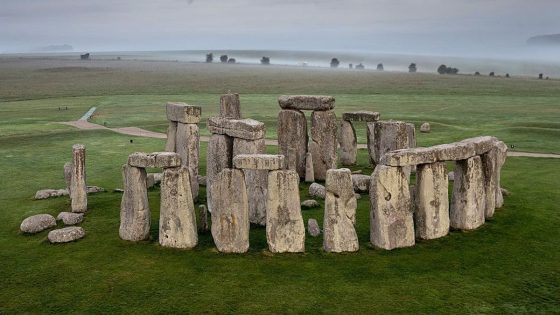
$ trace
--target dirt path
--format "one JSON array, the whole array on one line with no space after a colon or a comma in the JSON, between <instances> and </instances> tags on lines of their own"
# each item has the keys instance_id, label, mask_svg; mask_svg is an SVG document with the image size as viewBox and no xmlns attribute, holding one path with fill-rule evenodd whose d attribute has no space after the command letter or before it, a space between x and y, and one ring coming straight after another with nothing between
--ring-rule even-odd
<instances>
[{"instance_id":1,"label":"dirt path","mask_svg":"<svg viewBox=\"0 0 560 315\"><path fill-rule=\"evenodd\" d=\"M135 127L111 128L96 124L83 120L76 120L78 121L62 122L61 124L72 126L79 129L88 130L98 130L103 129L112 131L120 134L150 138L167 139L166 134L162 133L154 132ZM549 158L556 158L560 159L560 154L537 153L514 151L508 151L507 156L518 157ZM277 140L271 139L266 139L265 141L266 145L270 145L274 146L278 145ZM200 141L205 142L209 141L209 136L200 136ZM367 148L367 144L358 144L358 148L363 149Z\"/></svg>"}]
</instances>

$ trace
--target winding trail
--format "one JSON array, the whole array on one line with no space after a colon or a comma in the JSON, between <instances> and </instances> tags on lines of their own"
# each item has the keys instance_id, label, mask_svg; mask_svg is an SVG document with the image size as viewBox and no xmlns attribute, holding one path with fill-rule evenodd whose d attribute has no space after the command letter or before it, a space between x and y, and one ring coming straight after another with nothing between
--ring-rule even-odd
<instances>
[{"instance_id":1,"label":"winding trail","mask_svg":"<svg viewBox=\"0 0 560 315\"><path fill-rule=\"evenodd\" d=\"M141 128L135 127L110 128L97 124L92 123L86 120L80 120L75 121L61 122L61 124L72 126L79 129L86 130L109 130L121 134L141 137L152 138L165 139L167 138L166 134L162 133L149 131ZM506 155L513 157L551 158L560 159L560 154L538 153L515 151L508 151ZM273 139L265 139L266 145L278 146L277 140ZM200 141L205 142L209 141L209 136L200 136ZM363 149L367 148L367 144L358 144L358 148Z\"/></svg>"}]
</instances>

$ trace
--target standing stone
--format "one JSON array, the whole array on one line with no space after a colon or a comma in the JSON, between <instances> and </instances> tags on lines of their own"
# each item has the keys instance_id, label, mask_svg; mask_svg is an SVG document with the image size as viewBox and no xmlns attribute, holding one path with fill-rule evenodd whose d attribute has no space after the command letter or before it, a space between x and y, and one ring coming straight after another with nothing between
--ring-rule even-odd
<instances>
[{"instance_id":1,"label":"standing stone","mask_svg":"<svg viewBox=\"0 0 560 315\"><path fill-rule=\"evenodd\" d=\"M239 94L235 93L235 94L230 93L220 96L220 117L225 117L233 119L241 119L240 103Z\"/></svg>"},{"instance_id":2,"label":"standing stone","mask_svg":"<svg viewBox=\"0 0 560 315\"><path fill-rule=\"evenodd\" d=\"M208 231L209 229L208 211L206 205L200 205L198 206L199 210L199 216L200 222L198 226L199 232L204 233Z\"/></svg>"},{"instance_id":3,"label":"standing stone","mask_svg":"<svg viewBox=\"0 0 560 315\"><path fill-rule=\"evenodd\" d=\"M406 123L408 134L408 148L415 148L416 146L416 138L415 125L412 123Z\"/></svg>"},{"instance_id":4,"label":"standing stone","mask_svg":"<svg viewBox=\"0 0 560 315\"><path fill-rule=\"evenodd\" d=\"M465 160L460 160L456 162L454 183L452 199L450 209L450 224L452 228L466 230L470 230L475 229L485 223L485 202L482 165L480 156L476 156Z\"/></svg>"},{"instance_id":5,"label":"standing stone","mask_svg":"<svg viewBox=\"0 0 560 315\"><path fill-rule=\"evenodd\" d=\"M397 121L378 121L373 124L373 151L374 149L373 159L375 164L379 164L382 156L389 151L408 148L410 144L409 135L411 128L406 123Z\"/></svg>"},{"instance_id":6,"label":"standing stone","mask_svg":"<svg viewBox=\"0 0 560 315\"><path fill-rule=\"evenodd\" d=\"M412 246L415 244L415 238L413 216L411 209L411 201L409 189L409 181L402 167L393 167L381 165L377 165L372 175L370 187L370 241L374 246L389 250L396 248Z\"/></svg>"},{"instance_id":7,"label":"standing stone","mask_svg":"<svg viewBox=\"0 0 560 315\"><path fill-rule=\"evenodd\" d=\"M73 154L73 159L72 164L73 168L71 180L71 185L70 189L71 193L71 206L72 212L87 212L87 195L86 178L85 163L86 155L85 146L81 144L77 144L72 146Z\"/></svg>"},{"instance_id":8,"label":"standing stone","mask_svg":"<svg viewBox=\"0 0 560 315\"><path fill-rule=\"evenodd\" d=\"M150 225L150 210L148 200L146 184L146 170L143 168L139 168L126 165L123 165L122 170L124 191L121 203L120 222L119 235L121 239L131 241L139 241L149 239Z\"/></svg>"},{"instance_id":9,"label":"standing stone","mask_svg":"<svg viewBox=\"0 0 560 315\"><path fill-rule=\"evenodd\" d=\"M501 208L504 202L503 195L501 188L501 170L506 161L507 155L507 146L503 141L498 141L496 144L497 151L498 150L496 162L496 190L495 194L496 198L496 208Z\"/></svg>"},{"instance_id":10,"label":"standing stone","mask_svg":"<svg viewBox=\"0 0 560 315\"><path fill-rule=\"evenodd\" d=\"M183 165L189 170L190 186L191 187L193 200L197 200L199 189L198 181L199 155L199 140L200 138L198 125L194 124L188 124L178 123L177 128L176 147L176 151L181 158L182 167Z\"/></svg>"},{"instance_id":11,"label":"standing stone","mask_svg":"<svg viewBox=\"0 0 560 315\"><path fill-rule=\"evenodd\" d=\"M258 224L264 226L266 223L266 210L268 170L263 170L243 169L249 204L249 219L251 223ZM253 140L248 140L237 138L235 138L233 142L233 155L234 157L241 154L264 154L266 151L265 139Z\"/></svg>"},{"instance_id":12,"label":"standing stone","mask_svg":"<svg viewBox=\"0 0 560 315\"><path fill-rule=\"evenodd\" d=\"M353 184L354 192L359 193L365 193L369 192L369 189L371 180L371 176L364 175L360 174L352 174L352 180Z\"/></svg>"},{"instance_id":13,"label":"standing stone","mask_svg":"<svg viewBox=\"0 0 560 315\"><path fill-rule=\"evenodd\" d=\"M313 237L315 237L319 236L321 232L320 228L316 219L310 218L308 221L308 225L307 230L309 235Z\"/></svg>"},{"instance_id":14,"label":"standing stone","mask_svg":"<svg viewBox=\"0 0 560 315\"><path fill-rule=\"evenodd\" d=\"M337 167L337 129L336 116L333 110L326 111L314 111L311 116L311 138L309 150L311 152L313 161L314 176L316 180L325 180L327 170L332 169Z\"/></svg>"},{"instance_id":15,"label":"standing stone","mask_svg":"<svg viewBox=\"0 0 560 315\"><path fill-rule=\"evenodd\" d=\"M64 175L66 186L66 188L69 194L71 195L71 185L72 175L73 169L72 162L66 162L64 165Z\"/></svg>"},{"instance_id":16,"label":"standing stone","mask_svg":"<svg viewBox=\"0 0 560 315\"><path fill-rule=\"evenodd\" d=\"M315 181L313 166L313 160L311 152L307 152L306 156L305 171L305 182L311 182L311 183Z\"/></svg>"},{"instance_id":17,"label":"standing stone","mask_svg":"<svg viewBox=\"0 0 560 315\"><path fill-rule=\"evenodd\" d=\"M497 168L498 150L495 146L494 148L480 156L482 165L484 185L485 207L485 218L487 219L493 217L496 207L496 201L497 181Z\"/></svg>"},{"instance_id":18,"label":"standing stone","mask_svg":"<svg viewBox=\"0 0 560 315\"><path fill-rule=\"evenodd\" d=\"M271 171L268 176L268 194L266 218L266 226L267 242L269 246L269 250L274 253L291 252L304 252L305 248L305 228L301 212L299 192L299 176L294 170L279 170L277 171Z\"/></svg>"},{"instance_id":19,"label":"standing stone","mask_svg":"<svg viewBox=\"0 0 560 315\"><path fill-rule=\"evenodd\" d=\"M347 166L356 164L357 148L357 141L355 129L352 123L343 119L341 123L340 138L339 140L340 144L340 160L342 165Z\"/></svg>"},{"instance_id":20,"label":"standing stone","mask_svg":"<svg viewBox=\"0 0 560 315\"><path fill-rule=\"evenodd\" d=\"M166 142L165 151L170 152L176 152L176 141L177 129L178 123L175 121L169 121L169 125L167 131L167 138Z\"/></svg>"},{"instance_id":21,"label":"standing stone","mask_svg":"<svg viewBox=\"0 0 560 315\"><path fill-rule=\"evenodd\" d=\"M375 153L374 136L374 134L375 122L368 122L366 126L367 126L367 145L369 160L369 164L373 166L375 166L376 165L374 157Z\"/></svg>"},{"instance_id":22,"label":"standing stone","mask_svg":"<svg viewBox=\"0 0 560 315\"><path fill-rule=\"evenodd\" d=\"M324 236L323 245L324 250L328 252L353 252L359 250L358 238L354 227L356 214L357 202L355 197L350 169L331 169L327 171L326 184L325 212L324 216L323 229Z\"/></svg>"},{"instance_id":23,"label":"standing stone","mask_svg":"<svg viewBox=\"0 0 560 315\"><path fill-rule=\"evenodd\" d=\"M232 162L233 139L226 135L212 134L209 140L207 150L207 199L208 209L211 213L213 208L211 201L212 201L212 184L215 177L225 168L231 168Z\"/></svg>"},{"instance_id":24,"label":"standing stone","mask_svg":"<svg viewBox=\"0 0 560 315\"><path fill-rule=\"evenodd\" d=\"M243 253L247 251L249 247L249 226L248 199L243 172L240 170L226 168L216 175L211 185L212 189L211 203L213 208L211 214L212 221L211 230L213 238L217 248L220 252L231 253Z\"/></svg>"},{"instance_id":25,"label":"standing stone","mask_svg":"<svg viewBox=\"0 0 560 315\"><path fill-rule=\"evenodd\" d=\"M449 207L447 167L445 162L437 162L430 164L421 164L417 166L416 181L414 196L415 209L414 216L416 237L422 239L433 239L445 236L449 231Z\"/></svg>"},{"instance_id":26,"label":"standing stone","mask_svg":"<svg viewBox=\"0 0 560 315\"><path fill-rule=\"evenodd\" d=\"M183 166L178 168L168 168L164 169L161 185L160 217L159 224L159 242L161 246L188 249L195 247L198 241L196 222L192 192L190 186L190 173L188 169Z\"/></svg>"},{"instance_id":27,"label":"standing stone","mask_svg":"<svg viewBox=\"0 0 560 315\"><path fill-rule=\"evenodd\" d=\"M304 113L298 110L280 110L278 117L278 138L279 154L284 155L287 169L296 170L300 177L305 177L306 169L306 158L308 138L307 129L307 122Z\"/></svg>"}]
</instances>

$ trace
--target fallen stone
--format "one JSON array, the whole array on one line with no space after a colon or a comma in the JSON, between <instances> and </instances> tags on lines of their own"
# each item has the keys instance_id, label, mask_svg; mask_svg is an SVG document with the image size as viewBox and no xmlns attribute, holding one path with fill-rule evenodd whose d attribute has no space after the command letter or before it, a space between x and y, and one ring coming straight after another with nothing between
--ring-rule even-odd
<instances>
[{"instance_id":1,"label":"fallen stone","mask_svg":"<svg viewBox=\"0 0 560 315\"><path fill-rule=\"evenodd\" d=\"M319 236L321 233L321 232L320 228L316 219L310 218L308 221L308 228L307 226L308 233L310 236L315 237Z\"/></svg>"},{"instance_id":2,"label":"fallen stone","mask_svg":"<svg viewBox=\"0 0 560 315\"><path fill-rule=\"evenodd\" d=\"M85 235L85 230L81 227L72 226L54 230L48 233L48 240L52 243L65 243L74 241L83 238Z\"/></svg>"},{"instance_id":3,"label":"fallen stone","mask_svg":"<svg viewBox=\"0 0 560 315\"><path fill-rule=\"evenodd\" d=\"M200 205L198 206L199 210L199 216L200 222L198 225L198 231L202 233L208 232L209 231L209 227L208 212L206 205Z\"/></svg>"},{"instance_id":4,"label":"fallen stone","mask_svg":"<svg viewBox=\"0 0 560 315\"><path fill-rule=\"evenodd\" d=\"M212 183L212 194L211 198L212 208L211 214L212 220L211 230L215 245L220 252L229 253L243 253L247 251L249 247L249 214L247 192L243 173L241 170L225 168L215 178Z\"/></svg>"},{"instance_id":5,"label":"fallen stone","mask_svg":"<svg viewBox=\"0 0 560 315\"><path fill-rule=\"evenodd\" d=\"M325 210L323 228L324 239L323 240L323 249L328 252L353 252L359 250L358 238L354 227L356 215L357 202L354 192L350 169L331 169L327 171L326 187Z\"/></svg>"},{"instance_id":6,"label":"fallen stone","mask_svg":"<svg viewBox=\"0 0 560 315\"><path fill-rule=\"evenodd\" d=\"M192 193L193 200L197 200L199 191L199 187L197 178L199 169L199 148L200 138L198 125L192 124L185 124L179 123L177 128L176 149L177 154L180 156L182 166L186 167L189 171L189 177L191 181L190 185Z\"/></svg>"},{"instance_id":7,"label":"fallen stone","mask_svg":"<svg viewBox=\"0 0 560 315\"><path fill-rule=\"evenodd\" d=\"M62 220L62 222L66 225L74 225L78 224L82 222L84 218L84 214L82 213L62 212L57 216L56 220Z\"/></svg>"},{"instance_id":8,"label":"fallen stone","mask_svg":"<svg viewBox=\"0 0 560 315\"><path fill-rule=\"evenodd\" d=\"M361 174L364 172L361 170L356 170L352 171L352 174Z\"/></svg>"},{"instance_id":9,"label":"fallen stone","mask_svg":"<svg viewBox=\"0 0 560 315\"><path fill-rule=\"evenodd\" d=\"M177 129L178 123L175 121L169 121L169 125L167 131L167 138L166 142L165 151L171 152L175 152L176 150L176 139Z\"/></svg>"},{"instance_id":10,"label":"fallen stone","mask_svg":"<svg viewBox=\"0 0 560 315\"><path fill-rule=\"evenodd\" d=\"M197 178L197 179L199 186L207 186L207 176L198 175Z\"/></svg>"},{"instance_id":11,"label":"fallen stone","mask_svg":"<svg viewBox=\"0 0 560 315\"><path fill-rule=\"evenodd\" d=\"M172 152L156 152L150 153L136 152L129 155L128 160L128 165L133 167L146 168L158 168L177 167L181 165L181 159L178 153Z\"/></svg>"},{"instance_id":12,"label":"fallen stone","mask_svg":"<svg viewBox=\"0 0 560 315\"><path fill-rule=\"evenodd\" d=\"M465 160L461 160L456 162L452 199L450 207L450 224L452 228L464 230L469 230L476 229L485 223L485 202L482 165L480 156L476 156Z\"/></svg>"},{"instance_id":13,"label":"fallen stone","mask_svg":"<svg viewBox=\"0 0 560 315\"><path fill-rule=\"evenodd\" d=\"M119 235L121 239L131 241L140 241L149 239L150 225L150 211L147 193L146 182L146 169L134 167L127 165L123 165L122 171L124 191L121 202L120 221Z\"/></svg>"},{"instance_id":14,"label":"fallen stone","mask_svg":"<svg viewBox=\"0 0 560 315\"><path fill-rule=\"evenodd\" d=\"M44 189L36 192L34 199L39 200L69 195L68 191L65 189Z\"/></svg>"},{"instance_id":15,"label":"fallen stone","mask_svg":"<svg viewBox=\"0 0 560 315\"><path fill-rule=\"evenodd\" d=\"M38 214L29 217L23 220L20 226L20 230L25 233L37 233L42 231L56 226L56 222L55 218L51 215L47 214Z\"/></svg>"},{"instance_id":16,"label":"fallen stone","mask_svg":"<svg viewBox=\"0 0 560 315\"><path fill-rule=\"evenodd\" d=\"M221 96L220 99L220 117L224 117L234 119L241 119L241 115L240 104L239 94L235 93L236 94L229 93Z\"/></svg>"},{"instance_id":17,"label":"fallen stone","mask_svg":"<svg viewBox=\"0 0 560 315\"><path fill-rule=\"evenodd\" d=\"M206 173L207 179L207 201L208 209L211 213L213 211L212 200L212 184L214 179L223 169L232 167L231 160L232 162L233 146L233 139L226 135L212 134L209 140L207 150L207 169Z\"/></svg>"},{"instance_id":18,"label":"fallen stone","mask_svg":"<svg viewBox=\"0 0 560 315\"><path fill-rule=\"evenodd\" d=\"M503 196L510 196L511 194L511 192L505 188L501 187L500 189L502 193Z\"/></svg>"},{"instance_id":19,"label":"fallen stone","mask_svg":"<svg viewBox=\"0 0 560 315\"><path fill-rule=\"evenodd\" d=\"M406 123L398 121L380 121L373 123L373 160L374 164L381 164L381 158L388 152L396 150L409 148L409 136L410 128Z\"/></svg>"},{"instance_id":20,"label":"fallen stone","mask_svg":"<svg viewBox=\"0 0 560 315\"><path fill-rule=\"evenodd\" d=\"M313 165L313 160L311 152L307 152L305 162L305 182L311 183L315 181Z\"/></svg>"},{"instance_id":21,"label":"fallen stone","mask_svg":"<svg viewBox=\"0 0 560 315\"><path fill-rule=\"evenodd\" d=\"M354 192L359 193L365 193L369 192L369 189L371 180L371 176L359 174L352 174L351 177L353 185Z\"/></svg>"},{"instance_id":22,"label":"fallen stone","mask_svg":"<svg viewBox=\"0 0 560 315\"><path fill-rule=\"evenodd\" d=\"M379 112L365 111L356 111L354 112L344 112L342 115L342 119L345 121L354 121L373 122L378 121L380 116Z\"/></svg>"},{"instance_id":23,"label":"fallen stone","mask_svg":"<svg viewBox=\"0 0 560 315\"><path fill-rule=\"evenodd\" d=\"M98 186L87 186L86 189L87 193L90 194L103 192L107 191L103 188Z\"/></svg>"},{"instance_id":24,"label":"fallen stone","mask_svg":"<svg viewBox=\"0 0 560 315\"><path fill-rule=\"evenodd\" d=\"M449 171L451 172L448 172L448 180L450 181L454 181L455 175L454 177L455 173L453 171Z\"/></svg>"},{"instance_id":25,"label":"fallen stone","mask_svg":"<svg viewBox=\"0 0 560 315\"><path fill-rule=\"evenodd\" d=\"M320 184L316 183L312 183L309 188L309 195L313 197L316 197L321 199L325 199L326 191L324 186Z\"/></svg>"},{"instance_id":26,"label":"fallen stone","mask_svg":"<svg viewBox=\"0 0 560 315\"><path fill-rule=\"evenodd\" d=\"M362 197L359 193L355 193L354 195L357 200L361 199Z\"/></svg>"},{"instance_id":27,"label":"fallen stone","mask_svg":"<svg viewBox=\"0 0 560 315\"><path fill-rule=\"evenodd\" d=\"M124 193L124 190L120 188L116 188L112 191L115 193Z\"/></svg>"},{"instance_id":28,"label":"fallen stone","mask_svg":"<svg viewBox=\"0 0 560 315\"><path fill-rule=\"evenodd\" d=\"M328 169L336 168L337 164L337 149L338 145L337 136L337 123L334 111L329 110L327 111L314 111L311 116L311 140L309 144L309 150L312 154L314 175L315 180L324 180Z\"/></svg>"},{"instance_id":29,"label":"fallen stone","mask_svg":"<svg viewBox=\"0 0 560 315\"><path fill-rule=\"evenodd\" d=\"M429 133L431 131L431 127L430 124L431 123L425 122L421 124L420 128L420 132L425 133Z\"/></svg>"},{"instance_id":30,"label":"fallen stone","mask_svg":"<svg viewBox=\"0 0 560 315\"><path fill-rule=\"evenodd\" d=\"M146 186L148 189L160 184L161 182L161 177L162 173L148 173L147 175L146 182ZM157 174L157 179L156 177Z\"/></svg>"},{"instance_id":31,"label":"fallen stone","mask_svg":"<svg viewBox=\"0 0 560 315\"><path fill-rule=\"evenodd\" d=\"M281 110L278 115L278 128L277 132L278 136L278 146L279 154L284 155L286 167L288 169L296 170L301 178L305 177L306 173L306 158L308 141L307 126L307 121L303 112L295 110Z\"/></svg>"},{"instance_id":32,"label":"fallen stone","mask_svg":"<svg viewBox=\"0 0 560 315\"><path fill-rule=\"evenodd\" d=\"M445 162L437 162L430 164L424 164L418 165L417 170L414 198L414 205L415 209L414 216L416 237L422 239L434 239L448 235L450 222L449 217L449 206L448 187L447 166Z\"/></svg>"},{"instance_id":33,"label":"fallen stone","mask_svg":"<svg viewBox=\"0 0 560 315\"><path fill-rule=\"evenodd\" d=\"M372 244L377 247L389 250L396 248L412 246L415 244L415 237L413 217L409 187L409 181L402 167L396 167L377 165L373 173L370 188L370 240Z\"/></svg>"},{"instance_id":34,"label":"fallen stone","mask_svg":"<svg viewBox=\"0 0 560 315\"><path fill-rule=\"evenodd\" d=\"M87 198L86 175L85 165L86 153L85 146L81 144L75 144L72 148L72 153L73 157L72 164L73 167L70 181L71 185L70 191L71 205L72 212L87 212Z\"/></svg>"},{"instance_id":35,"label":"fallen stone","mask_svg":"<svg viewBox=\"0 0 560 315\"><path fill-rule=\"evenodd\" d=\"M319 207L320 205L316 200L310 199L308 200L306 200L301 203L301 207L306 209L310 209Z\"/></svg>"},{"instance_id":36,"label":"fallen stone","mask_svg":"<svg viewBox=\"0 0 560 315\"><path fill-rule=\"evenodd\" d=\"M233 167L240 169L263 170L276 170L284 168L284 155L258 154L239 154L233 157Z\"/></svg>"},{"instance_id":37,"label":"fallen stone","mask_svg":"<svg viewBox=\"0 0 560 315\"><path fill-rule=\"evenodd\" d=\"M410 148L408 149L403 149L391 151L383 155L379 163L384 165L393 166L409 166L421 164L429 164L433 163L437 161L436 152L433 148Z\"/></svg>"},{"instance_id":38,"label":"fallen stone","mask_svg":"<svg viewBox=\"0 0 560 315\"><path fill-rule=\"evenodd\" d=\"M278 170L269 172L268 179L268 194L266 216L266 227L267 241L270 251L274 253L293 252L304 252L305 248L305 228L301 212L299 193L299 175L293 170Z\"/></svg>"},{"instance_id":39,"label":"fallen stone","mask_svg":"<svg viewBox=\"0 0 560 315\"><path fill-rule=\"evenodd\" d=\"M166 104L167 120L172 121L188 124L197 124L200 122L200 118L202 110L200 106L187 105L186 103L178 102L169 102Z\"/></svg>"},{"instance_id":40,"label":"fallen stone","mask_svg":"<svg viewBox=\"0 0 560 315\"><path fill-rule=\"evenodd\" d=\"M207 126L209 131L214 134L222 134L237 138L249 140L255 140L264 138L265 134L265 127L264 123L251 119L231 119L220 117L209 117Z\"/></svg>"},{"instance_id":41,"label":"fallen stone","mask_svg":"<svg viewBox=\"0 0 560 315\"><path fill-rule=\"evenodd\" d=\"M357 148L357 142L355 130L351 122L344 120L341 123L341 127L339 139L340 149L340 161L342 165L347 166L356 164Z\"/></svg>"},{"instance_id":42,"label":"fallen stone","mask_svg":"<svg viewBox=\"0 0 560 315\"><path fill-rule=\"evenodd\" d=\"M283 109L308 110L320 111L331 110L335 107L335 98L331 96L322 96L300 95L282 95L278 99L279 106Z\"/></svg>"}]
</instances>

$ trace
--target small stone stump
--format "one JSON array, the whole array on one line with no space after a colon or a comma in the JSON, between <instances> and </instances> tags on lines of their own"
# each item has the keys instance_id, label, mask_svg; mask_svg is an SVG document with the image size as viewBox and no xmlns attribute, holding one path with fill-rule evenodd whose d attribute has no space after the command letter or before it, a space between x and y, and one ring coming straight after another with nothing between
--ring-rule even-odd
<instances>
[{"instance_id":1,"label":"small stone stump","mask_svg":"<svg viewBox=\"0 0 560 315\"><path fill-rule=\"evenodd\" d=\"M464 230L471 230L480 227L485 221L485 201L482 164L479 155L465 160L456 161L455 176L452 199L450 209L450 224L452 228Z\"/></svg>"}]
</instances>

